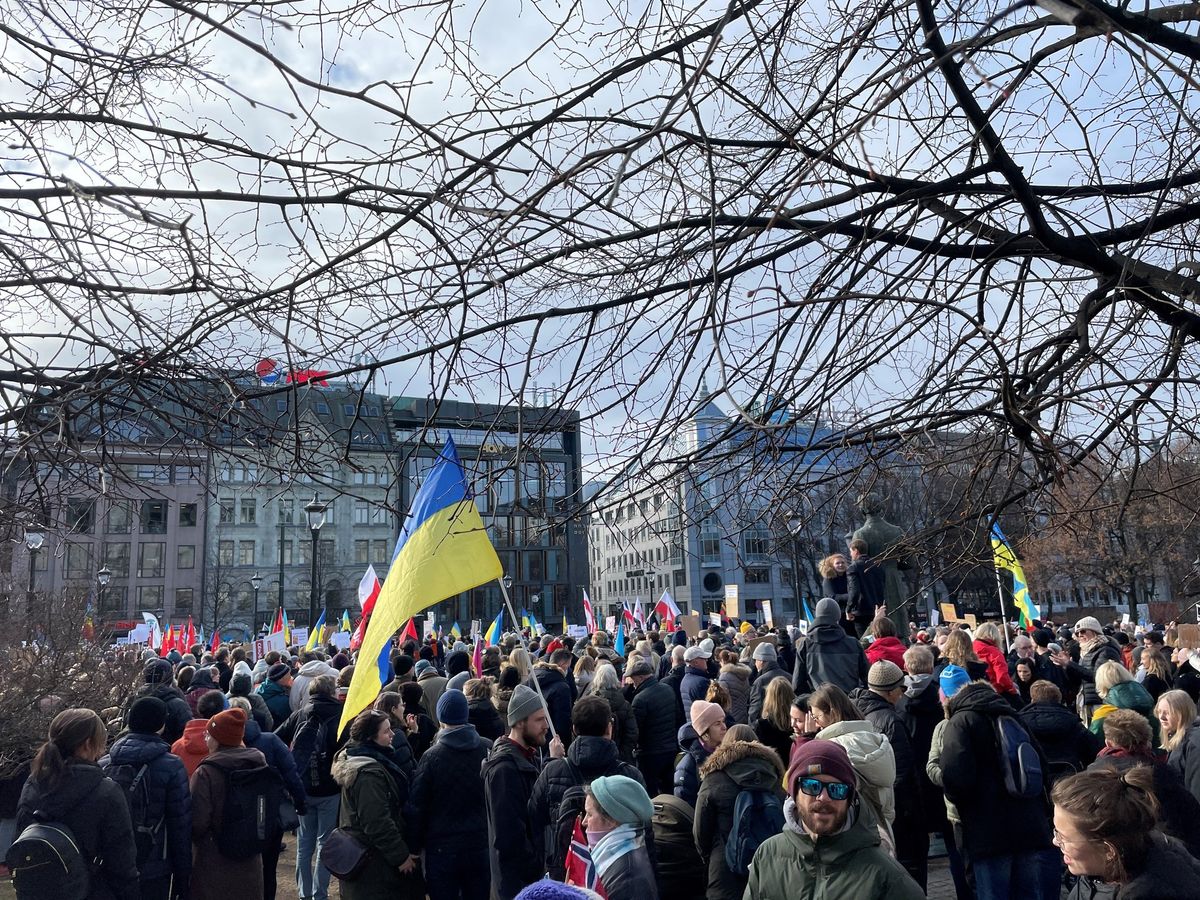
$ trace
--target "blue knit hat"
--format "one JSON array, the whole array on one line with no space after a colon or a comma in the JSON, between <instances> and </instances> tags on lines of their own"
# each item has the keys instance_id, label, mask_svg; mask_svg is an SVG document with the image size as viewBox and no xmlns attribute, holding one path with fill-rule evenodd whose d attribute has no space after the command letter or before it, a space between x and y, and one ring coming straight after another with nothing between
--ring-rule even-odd
<instances>
[{"instance_id":1,"label":"blue knit hat","mask_svg":"<svg viewBox=\"0 0 1200 900\"><path fill-rule=\"evenodd\" d=\"M648 825L651 821L654 811L653 805L644 787L636 781L625 775L601 776L591 782L591 791L596 801L608 817L621 824L640 825Z\"/></svg>"},{"instance_id":2,"label":"blue knit hat","mask_svg":"<svg viewBox=\"0 0 1200 900\"><path fill-rule=\"evenodd\" d=\"M950 664L945 667L940 675L939 682L941 690L946 699L952 698L957 692L970 683L970 677L965 669L956 665Z\"/></svg>"},{"instance_id":3,"label":"blue knit hat","mask_svg":"<svg viewBox=\"0 0 1200 900\"><path fill-rule=\"evenodd\" d=\"M421 674L434 667L427 659L423 659L418 660L413 670L414 676L419 678Z\"/></svg>"},{"instance_id":4,"label":"blue knit hat","mask_svg":"<svg viewBox=\"0 0 1200 900\"><path fill-rule=\"evenodd\" d=\"M464 694L458 690L446 690L438 700L436 706L436 714L440 724L454 726L467 724L469 713L469 704Z\"/></svg>"}]
</instances>

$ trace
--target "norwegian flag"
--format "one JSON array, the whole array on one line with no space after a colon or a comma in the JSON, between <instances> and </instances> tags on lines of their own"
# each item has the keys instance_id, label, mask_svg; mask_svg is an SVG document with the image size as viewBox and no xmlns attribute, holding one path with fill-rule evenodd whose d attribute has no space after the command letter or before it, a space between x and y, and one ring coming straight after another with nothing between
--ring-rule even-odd
<instances>
[{"instance_id":1,"label":"norwegian flag","mask_svg":"<svg viewBox=\"0 0 1200 900\"><path fill-rule=\"evenodd\" d=\"M587 843L579 816L575 820L571 841L565 859L564 867L565 869L564 884L584 888L595 892L602 897L607 897L598 877Z\"/></svg>"},{"instance_id":2,"label":"norwegian flag","mask_svg":"<svg viewBox=\"0 0 1200 900\"><path fill-rule=\"evenodd\" d=\"M589 634L596 632L596 625L593 607L585 588L583 591L583 609L585 617L585 624Z\"/></svg>"}]
</instances>

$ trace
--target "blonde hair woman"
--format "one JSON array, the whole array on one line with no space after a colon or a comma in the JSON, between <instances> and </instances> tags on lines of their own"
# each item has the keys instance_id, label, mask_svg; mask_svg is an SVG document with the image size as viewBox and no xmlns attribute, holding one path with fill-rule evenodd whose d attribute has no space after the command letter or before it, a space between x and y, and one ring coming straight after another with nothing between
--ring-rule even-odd
<instances>
[{"instance_id":1,"label":"blonde hair woman","mask_svg":"<svg viewBox=\"0 0 1200 900\"><path fill-rule=\"evenodd\" d=\"M528 652L522 648L516 648L509 654L508 658L510 665L517 670L521 684L528 684L532 670L532 660Z\"/></svg>"},{"instance_id":2,"label":"blonde hair woman","mask_svg":"<svg viewBox=\"0 0 1200 900\"><path fill-rule=\"evenodd\" d=\"M1142 685L1135 681L1127 669L1120 662L1108 661L1101 664L1096 671L1094 685L1102 704L1095 709L1089 729L1099 736L1103 737L1103 719L1116 709L1132 710L1144 716L1151 727L1153 746L1158 746L1160 739L1160 728L1158 719L1154 715L1154 702L1149 693Z\"/></svg>"},{"instance_id":3,"label":"blonde hair woman","mask_svg":"<svg viewBox=\"0 0 1200 900\"><path fill-rule=\"evenodd\" d=\"M592 682L596 667L596 658L585 653L577 661L574 668L574 680L578 694L583 696Z\"/></svg>"},{"instance_id":4,"label":"blonde hair woman","mask_svg":"<svg viewBox=\"0 0 1200 900\"><path fill-rule=\"evenodd\" d=\"M822 578L822 594L837 601L844 613L849 598L847 578L848 559L844 554L836 553L823 558L818 564L818 571Z\"/></svg>"},{"instance_id":5,"label":"blonde hair woman","mask_svg":"<svg viewBox=\"0 0 1200 900\"><path fill-rule=\"evenodd\" d=\"M789 763L793 736L791 727L790 710L795 695L789 680L785 678L776 678L770 682L766 689L761 717L754 725L758 740L776 752L785 771Z\"/></svg>"},{"instance_id":6,"label":"blonde hair woman","mask_svg":"<svg viewBox=\"0 0 1200 900\"><path fill-rule=\"evenodd\" d=\"M987 678L987 665L981 662L972 645L971 639L967 632L959 628L953 628L947 638L941 653L947 662L965 669L973 682Z\"/></svg>"},{"instance_id":7,"label":"blonde hair woman","mask_svg":"<svg viewBox=\"0 0 1200 900\"><path fill-rule=\"evenodd\" d=\"M1174 689L1166 692L1159 698L1155 707L1155 715L1161 726L1163 748L1171 753L1183 745L1188 729L1197 717L1197 705L1184 690Z\"/></svg>"}]
</instances>

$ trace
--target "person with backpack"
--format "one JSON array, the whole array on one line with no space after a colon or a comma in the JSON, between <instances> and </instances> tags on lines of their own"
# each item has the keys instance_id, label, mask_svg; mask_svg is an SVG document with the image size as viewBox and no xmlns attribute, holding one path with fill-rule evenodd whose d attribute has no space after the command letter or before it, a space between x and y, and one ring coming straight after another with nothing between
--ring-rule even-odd
<instances>
[{"instance_id":1,"label":"person with backpack","mask_svg":"<svg viewBox=\"0 0 1200 900\"><path fill-rule=\"evenodd\" d=\"M656 880L646 844L646 832L651 826L653 806L641 783L623 775L597 777L586 789L583 827L599 883L607 900L658 900Z\"/></svg>"},{"instance_id":2,"label":"person with backpack","mask_svg":"<svg viewBox=\"0 0 1200 900\"><path fill-rule=\"evenodd\" d=\"M748 725L734 725L727 733L721 744L701 767L701 784L695 808L694 837L696 847L707 868L706 900L740 900L746 887L749 863L761 842L782 830L784 822L782 810L786 795L782 787L784 768L776 752L758 741Z\"/></svg>"},{"instance_id":3,"label":"person with backpack","mask_svg":"<svg viewBox=\"0 0 1200 900\"><path fill-rule=\"evenodd\" d=\"M277 817L282 791L277 775L268 768L262 752L243 745L247 713L238 707L217 713L206 722L205 741L210 752L191 775L193 867L189 900L228 900L232 897L261 900L263 893L262 852L270 841L278 842ZM255 815L263 809L275 822L259 822Z\"/></svg>"},{"instance_id":4,"label":"person with backpack","mask_svg":"<svg viewBox=\"0 0 1200 900\"><path fill-rule=\"evenodd\" d=\"M827 597L817 603L813 621L806 638L798 645L792 679L793 690L797 694L811 693L826 683L834 684L847 694L866 683L869 664L862 648L856 639L845 632L840 625L841 609L834 599Z\"/></svg>"},{"instance_id":5,"label":"person with backpack","mask_svg":"<svg viewBox=\"0 0 1200 900\"><path fill-rule=\"evenodd\" d=\"M121 787L129 806L136 847L141 900L164 900L188 897L192 858L191 834L192 820L188 776L181 760L170 752L170 747L162 737L168 714L167 705L157 698L147 696L135 701L129 711L127 732L114 742L109 753L98 762L106 775Z\"/></svg>"},{"instance_id":6,"label":"person with backpack","mask_svg":"<svg viewBox=\"0 0 1200 900\"><path fill-rule=\"evenodd\" d=\"M948 702L948 718L941 737L940 774L946 798L955 806L962 826L963 847L974 874L977 900L1008 900L1011 896L1047 900L1059 897L1061 865L1050 841L1051 836L1042 775L1047 767L1043 756L1010 704L983 680L962 686Z\"/></svg>"},{"instance_id":7,"label":"person with backpack","mask_svg":"<svg viewBox=\"0 0 1200 900\"><path fill-rule=\"evenodd\" d=\"M101 718L90 709L71 709L58 713L50 724L48 738L35 755L30 774L22 790L16 817L16 838L4 859L13 874L17 900L139 900L135 842L128 805L121 788L105 775L97 763L105 751L108 733Z\"/></svg>"},{"instance_id":8,"label":"person with backpack","mask_svg":"<svg viewBox=\"0 0 1200 900\"><path fill-rule=\"evenodd\" d=\"M585 793L584 788L596 778L606 775L624 775L644 785L641 774L636 767L622 760L617 745L613 740L614 718L612 709L604 698L596 695L586 695L577 702L571 712L571 723L575 737L564 758L549 760L538 775L529 803L532 830L535 837L542 836L545 868L552 879L563 880L565 859L576 821L583 814Z\"/></svg>"},{"instance_id":9,"label":"person with backpack","mask_svg":"<svg viewBox=\"0 0 1200 900\"><path fill-rule=\"evenodd\" d=\"M337 685L333 676L321 675L308 682L308 702L285 721L274 733L290 748L295 767L299 771L306 798L297 833L296 876L298 893L301 900L328 900L330 873L319 861L321 848L337 823L340 801L340 787L332 776L333 759L340 746L338 728L343 706L337 700Z\"/></svg>"},{"instance_id":10,"label":"person with backpack","mask_svg":"<svg viewBox=\"0 0 1200 900\"><path fill-rule=\"evenodd\" d=\"M204 758L208 756L210 751L206 740L208 720L227 708L227 701L220 691L214 689L203 694L196 702L197 716L188 722L181 737L171 745L171 752L181 759L189 779Z\"/></svg>"},{"instance_id":11,"label":"person with backpack","mask_svg":"<svg viewBox=\"0 0 1200 900\"><path fill-rule=\"evenodd\" d=\"M481 736L469 722L470 704L463 692L448 689L438 701L437 713L441 726L435 741L423 755L417 766L405 818L409 823L414 852L424 851L426 885L430 900L486 900L491 889L487 846L487 819L481 768L492 743Z\"/></svg>"},{"instance_id":12,"label":"person with backpack","mask_svg":"<svg viewBox=\"0 0 1200 900\"><path fill-rule=\"evenodd\" d=\"M262 697L272 716L274 727L280 727L292 713L289 697L293 681L291 667L283 662L277 662L268 669L267 677L258 688L258 694Z\"/></svg>"},{"instance_id":13,"label":"person with backpack","mask_svg":"<svg viewBox=\"0 0 1200 900\"><path fill-rule=\"evenodd\" d=\"M340 900L420 900L425 894L416 856L405 839L405 825L402 814L410 789L408 778L392 760L393 726L389 715L369 708L359 714L350 725L348 743L335 757L331 773L342 789L338 829L366 849L365 863L356 877L339 881Z\"/></svg>"},{"instance_id":14,"label":"person with backpack","mask_svg":"<svg viewBox=\"0 0 1200 900\"><path fill-rule=\"evenodd\" d=\"M171 745L182 736L187 723L192 717L192 711L182 692L174 683L174 674L170 661L160 658L153 658L146 662L143 669L143 684L134 695L134 700L148 696L158 698L167 705L167 720L162 737Z\"/></svg>"}]
</instances>

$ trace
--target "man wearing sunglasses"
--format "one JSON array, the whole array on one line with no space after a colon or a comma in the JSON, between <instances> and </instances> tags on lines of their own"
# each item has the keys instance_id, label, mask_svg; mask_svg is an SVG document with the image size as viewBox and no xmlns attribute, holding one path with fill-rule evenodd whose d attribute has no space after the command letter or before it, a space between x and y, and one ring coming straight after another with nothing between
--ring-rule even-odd
<instances>
[{"instance_id":1,"label":"man wearing sunglasses","mask_svg":"<svg viewBox=\"0 0 1200 900\"><path fill-rule=\"evenodd\" d=\"M759 848L751 865L746 897L750 900L787 900L816 894L834 900L921 900L926 896L902 866L881 849L877 826L867 806L859 803L855 775L845 749L830 740L812 740L797 748L786 777L790 795L784 806L785 825L782 833L766 840Z\"/></svg>"}]
</instances>

